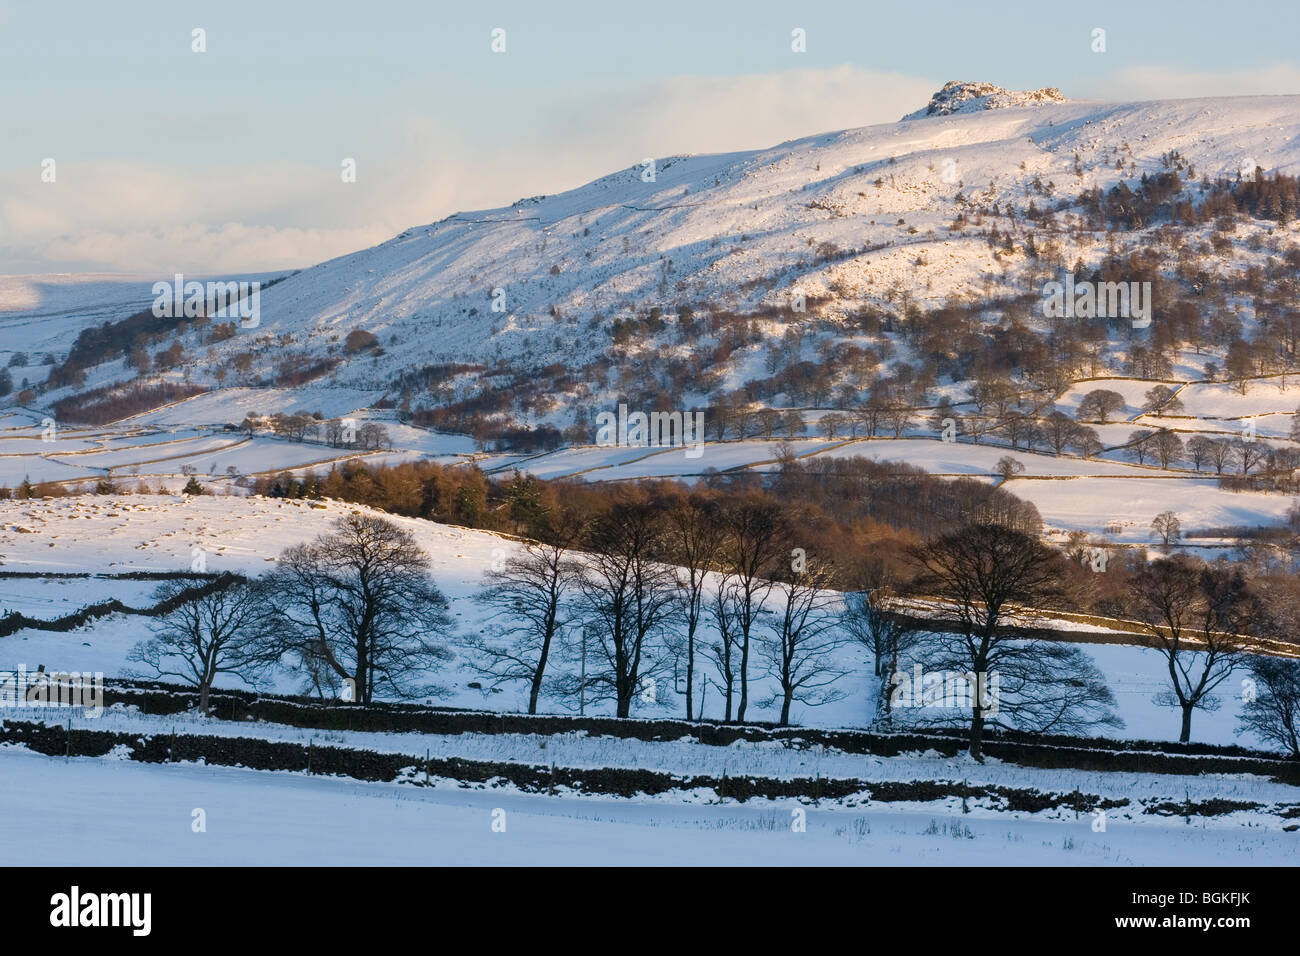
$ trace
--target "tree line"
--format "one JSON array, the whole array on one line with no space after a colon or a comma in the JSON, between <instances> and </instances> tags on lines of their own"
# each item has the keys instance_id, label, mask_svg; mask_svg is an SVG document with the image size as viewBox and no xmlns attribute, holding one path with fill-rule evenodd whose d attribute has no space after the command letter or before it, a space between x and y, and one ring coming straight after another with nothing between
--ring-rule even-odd
<instances>
[{"instance_id":1,"label":"tree line","mask_svg":"<svg viewBox=\"0 0 1300 956\"><path fill-rule=\"evenodd\" d=\"M535 520L532 538L498 551L472 599L484 616L467 634L456 631L450 603L429 574L429 558L410 531L381 516L359 512L341 518L332 530L282 553L273 572L178 604L131 653L132 662L199 686L201 710L217 677L232 673L257 686L278 666L293 669L310 693L356 701L444 696L444 666L455 657L483 689L522 686L532 714L546 701L572 712L603 703L622 719L642 705L663 705L680 693L688 720L752 721L753 707L777 709L779 725L792 723L795 706L815 707L846 698L856 652L867 652L875 662L875 700L865 702L873 728L889 731L899 723L965 726L971 755L980 760L989 727L1072 734L1122 725L1103 674L1079 646L1053 639L1052 612L1078 607L1089 577L1065 554L1024 531L993 521L975 520L906 547L905 576L875 555L830 555L801 548L800 527L781 506L754 493L726 499L703 490L668 499L630 490L595 512L559 509ZM1252 637L1286 639L1296 625L1296 604L1248 581L1240 567L1179 556L1146 563L1124 581L1124 608L1164 659L1169 679L1156 701L1180 712L1180 741L1190 741L1193 714L1217 707L1232 675L1243 676L1242 728L1295 751L1300 661L1250 654ZM940 701L930 680L908 688L909 666L943 678ZM861 584L846 590L834 583L851 575ZM168 581L157 593L161 602L179 585Z\"/></svg>"}]
</instances>

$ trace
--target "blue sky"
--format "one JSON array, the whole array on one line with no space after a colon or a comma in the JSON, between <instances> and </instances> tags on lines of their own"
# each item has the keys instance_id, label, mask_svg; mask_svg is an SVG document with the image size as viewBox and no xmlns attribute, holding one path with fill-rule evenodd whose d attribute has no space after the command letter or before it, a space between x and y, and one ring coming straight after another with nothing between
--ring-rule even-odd
<instances>
[{"instance_id":1,"label":"blue sky","mask_svg":"<svg viewBox=\"0 0 1300 956\"><path fill-rule=\"evenodd\" d=\"M1300 17L1295 4L1246 2L1040 4L668 2L642 4L566 3L311 2L30 2L0 1L0 272L91 271L231 271L302 266L370 244L459 209L507 204L520 196L562 190L652 155L754 148L818 131L893 121L948 79L985 79L1013 89L1057 85L1067 96L1103 99L1300 91L1300 63L1294 49ZM345 156L357 160L357 183L342 185L338 169ZM797 26L807 33L807 53L791 52L790 31ZM490 30L506 29L506 53L490 51ZM1091 30L1106 29L1106 53L1091 52ZM207 33L207 53L190 51L195 26ZM41 162L55 159L56 182L41 183Z\"/></svg>"}]
</instances>

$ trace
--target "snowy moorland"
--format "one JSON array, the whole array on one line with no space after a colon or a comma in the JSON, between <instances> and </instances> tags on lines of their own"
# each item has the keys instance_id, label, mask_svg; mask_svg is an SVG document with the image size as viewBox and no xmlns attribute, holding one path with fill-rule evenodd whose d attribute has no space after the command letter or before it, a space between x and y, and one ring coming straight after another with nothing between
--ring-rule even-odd
<instances>
[{"instance_id":1,"label":"snowy moorland","mask_svg":"<svg viewBox=\"0 0 1300 956\"><path fill-rule=\"evenodd\" d=\"M1248 563L1255 531L1300 528L1300 315L1293 307L1300 221L1276 201L1300 165L1300 96L1101 103L958 82L897 123L829 133L747 152L650 158L570 191L414 226L383 244L287 275L262 275L253 318L152 312L153 283L173 276L36 276L0 278L0 612L48 622L117 600L67 630L11 625L0 639L0 668L152 677L133 651L150 634L156 587L169 574L265 576L289 547L310 542L364 507L340 501L260 497L272 478L411 462L595 483L674 477L696 485L856 457L997 485L1036 507L1047 543L1098 546L1140 561L1154 548L1153 519L1174 514L1184 535L1165 548ZM629 739L588 732L377 733L154 711L118 701L102 714L28 707L0 712L0 815L24 822L0 839L5 856L34 852L50 830L71 834L89 854L122 863L780 863L1285 864L1294 858L1300 787L1254 772L1194 772L1194 762L1137 772L973 759L924 748L888 756L773 740ZM527 709L526 686L493 686L474 665L468 640L496 627L479 594L487 572L524 546L505 535L385 514L414 538L451 610L430 705L509 714ZM1116 622L1061 612L1040 621L1114 692L1113 741L1177 741L1179 713L1156 699L1169 683L1169 661ZM349 749L397 761L401 774L360 779L228 761L145 763L133 746L179 734L230 745ZM582 787L526 787L517 768L588 774L642 771L698 780L849 781L854 796L737 800L711 785L611 795ZM799 728L866 728L881 690L866 648L847 642L832 651L841 694L821 706L795 700L789 721ZM637 411L699 411L706 436L690 446L601 441L598 417L628 403ZM1064 316L1047 308L1047 287L1068 281L1143 280L1149 315ZM1272 746L1240 728L1245 668L1191 722L1194 744ZM669 647L652 647L664 667L630 705L634 718L684 718L684 690ZM215 686L284 695L310 692L303 669L283 658L250 676L219 675ZM775 677L754 665L748 720L774 723L781 712ZM575 700L548 684L541 713L610 717L612 702ZM948 793L960 785L1046 796L1034 811ZM433 760L476 762L499 776L472 780L416 771ZM573 634L562 633L548 674L570 677L582 667ZM718 683L700 683L695 717L723 719ZM66 733L67 758L21 743L27 733ZM76 731L120 734L113 749L73 751ZM889 800L889 785L927 784L926 797ZM908 610L921 619L941 610L918 596ZM86 817L85 793L98 794L93 825ZM706 618L700 646L718 640ZM189 828L201 808L207 832Z\"/></svg>"}]
</instances>

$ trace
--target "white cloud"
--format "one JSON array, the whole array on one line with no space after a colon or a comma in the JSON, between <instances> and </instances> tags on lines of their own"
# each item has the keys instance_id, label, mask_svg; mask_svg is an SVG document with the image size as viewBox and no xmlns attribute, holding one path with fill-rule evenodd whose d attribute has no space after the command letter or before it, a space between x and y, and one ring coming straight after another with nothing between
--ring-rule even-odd
<instances>
[{"instance_id":1,"label":"white cloud","mask_svg":"<svg viewBox=\"0 0 1300 956\"><path fill-rule=\"evenodd\" d=\"M1192 72L1152 66L1126 68L1100 79L1080 84L1074 95L1090 98L1124 101L1219 96L1292 94L1300 93L1300 68L1286 63L1270 66L1261 66L1242 71L1210 72Z\"/></svg>"}]
</instances>

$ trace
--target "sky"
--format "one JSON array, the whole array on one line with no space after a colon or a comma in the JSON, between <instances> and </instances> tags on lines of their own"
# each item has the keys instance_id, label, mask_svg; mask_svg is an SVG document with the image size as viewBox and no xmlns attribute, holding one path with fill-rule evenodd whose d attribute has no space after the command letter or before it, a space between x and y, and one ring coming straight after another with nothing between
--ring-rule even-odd
<instances>
[{"instance_id":1,"label":"sky","mask_svg":"<svg viewBox=\"0 0 1300 956\"><path fill-rule=\"evenodd\" d=\"M598 2L444 3L437 0L220 0L0 0L0 274L84 273L217 274L295 269L361 249L457 211L506 206L520 197L560 192L651 157L760 148L815 133L892 121L922 106L946 80L986 80L1014 90L1055 85L1071 99L1136 100L1190 96L1300 93L1300 6L1290 2L1091 2L1087 4L898 2ZM1105 29L1106 51L1094 53L1093 30ZM791 49L795 29L805 31L806 50ZM504 53L491 49L497 29L504 31ZM343 182L346 160L355 163L355 182ZM202 30L205 50L196 52L194 30Z\"/></svg>"}]
</instances>

